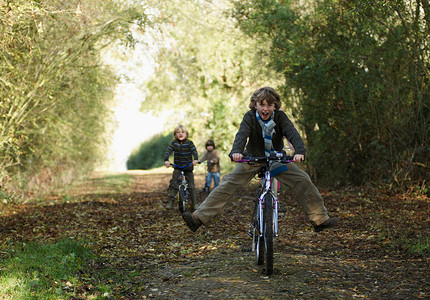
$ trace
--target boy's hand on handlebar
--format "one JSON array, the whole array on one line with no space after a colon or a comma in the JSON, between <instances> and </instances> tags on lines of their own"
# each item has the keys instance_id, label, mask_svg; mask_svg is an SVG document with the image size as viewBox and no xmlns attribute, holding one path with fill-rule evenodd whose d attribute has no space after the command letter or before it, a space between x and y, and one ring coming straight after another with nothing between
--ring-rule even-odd
<instances>
[{"instance_id":1,"label":"boy's hand on handlebar","mask_svg":"<svg viewBox=\"0 0 430 300\"><path fill-rule=\"evenodd\" d=\"M297 155L294 155L293 161L296 162L304 161L304 155L299 154L295 154Z\"/></svg>"},{"instance_id":2,"label":"boy's hand on handlebar","mask_svg":"<svg viewBox=\"0 0 430 300\"><path fill-rule=\"evenodd\" d=\"M200 162L198 160L194 160L193 162L193 166L195 166Z\"/></svg>"},{"instance_id":3,"label":"boy's hand on handlebar","mask_svg":"<svg viewBox=\"0 0 430 300\"><path fill-rule=\"evenodd\" d=\"M243 157L244 156L240 153L233 153L232 155L232 159L235 161L241 160Z\"/></svg>"},{"instance_id":4,"label":"boy's hand on handlebar","mask_svg":"<svg viewBox=\"0 0 430 300\"><path fill-rule=\"evenodd\" d=\"M171 165L169 161L164 161L165 166L166 166L168 169Z\"/></svg>"}]
</instances>

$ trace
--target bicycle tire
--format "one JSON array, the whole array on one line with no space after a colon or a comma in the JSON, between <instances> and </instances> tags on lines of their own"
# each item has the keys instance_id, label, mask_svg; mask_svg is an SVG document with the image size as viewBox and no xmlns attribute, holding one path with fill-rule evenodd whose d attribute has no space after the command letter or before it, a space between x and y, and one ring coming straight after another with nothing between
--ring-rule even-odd
<instances>
[{"instance_id":1,"label":"bicycle tire","mask_svg":"<svg viewBox=\"0 0 430 300\"><path fill-rule=\"evenodd\" d=\"M186 210L186 193L185 188L182 184L181 186L180 184L178 194L177 193L178 200L178 207L181 213L184 213Z\"/></svg>"},{"instance_id":2,"label":"bicycle tire","mask_svg":"<svg viewBox=\"0 0 430 300\"><path fill-rule=\"evenodd\" d=\"M264 241L263 237L259 234L259 230L255 227L254 226L253 233L253 244L255 255L255 260L257 265L262 265L264 262L264 249L265 251Z\"/></svg>"},{"instance_id":3,"label":"bicycle tire","mask_svg":"<svg viewBox=\"0 0 430 300\"><path fill-rule=\"evenodd\" d=\"M260 223L259 202L258 197L255 202L254 209L254 211L252 219L252 250L254 251L255 255L255 263L258 265L262 265L264 262L264 239L260 233Z\"/></svg>"},{"instance_id":4,"label":"bicycle tire","mask_svg":"<svg viewBox=\"0 0 430 300\"><path fill-rule=\"evenodd\" d=\"M259 224L259 202L258 197L255 202L252 219L251 227L252 247L252 251L254 252L255 256L255 261L257 265L262 265L264 262L264 240L262 236L260 235Z\"/></svg>"},{"instance_id":5,"label":"bicycle tire","mask_svg":"<svg viewBox=\"0 0 430 300\"><path fill-rule=\"evenodd\" d=\"M274 199L271 194L266 194L264 198L264 213L263 211L264 219L264 235L266 263L266 275L268 276L273 273L273 244L274 240L273 215L273 207Z\"/></svg>"}]
</instances>

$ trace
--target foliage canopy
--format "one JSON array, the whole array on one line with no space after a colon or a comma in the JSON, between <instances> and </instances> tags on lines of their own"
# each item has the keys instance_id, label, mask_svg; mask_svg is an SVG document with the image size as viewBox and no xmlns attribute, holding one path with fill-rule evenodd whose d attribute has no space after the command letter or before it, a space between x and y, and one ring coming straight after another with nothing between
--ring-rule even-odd
<instances>
[{"instance_id":1,"label":"foliage canopy","mask_svg":"<svg viewBox=\"0 0 430 300\"><path fill-rule=\"evenodd\" d=\"M309 157L319 178L327 182L350 183L380 182L395 183L407 186L413 181L423 183L428 181L428 169L430 154L429 139L430 74L428 37L430 12L428 1L343 1L327 0L299 5L300 1L281 1L272 0L263 2L237 1L233 15L237 18L242 30L254 38L269 37L272 41L270 56L271 65L284 76L283 92L288 105L294 109L294 115L298 118L307 138Z\"/></svg>"},{"instance_id":2,"label":"foliage canopy","mask_svg":"<svg viewBox=\"0 0 430 300\"><path fill-rule=\"evenodd\" d=\"M103 48L114 42L130 43L129 28L131 24L145 25L144 15L133 8L115 1L46 1L0 1L0 67L2 71L0 77L0 181L2 189L25 191L29 189L33 191L45 183L52 185L56 175L63 175L65 180L69 180L77 174L91 168L103 153L106 124L110 117L109 103L112 96L111 90L116 81L115 75L101 64L100 55Z\"/></svg>"},{"instance_id":3,"label":"foliage canopy","mask_svg":"<svg viewBox=\"0 0 430 300\"><path fill-rule=\"evenodd\" d=\"M429 153L430 53L428 40L430 9L429 0L371 2L362 0L346 1L330 0L305 2L289 0L241 1L159 1L135 2L75 0L64 3L53 1L17 0L0 2L0 154L0 194L14 189L22 192L33 191L44 183L52 185L58 182L54 177L59 174L67 181L93 167L105 152L112 90L117 82L116 75L99 59L102 50L116 42L131 48L137 43L133 31L151 35L156 42L156 71L150 79L140 83L145 96L141 109L158 111L169 109L176 112L170 127L182 123L190 129L190 136L202 153L206 139L213 139L223 154L228 153L250 95L257 88L268 85L278 89L283 93L284 108L299 125L308 146L308 164L313 170L312 175L322 181L343 184L377 182L407 186L414 182L425 185L428 180Z\"/></svg>"}]
</instances>

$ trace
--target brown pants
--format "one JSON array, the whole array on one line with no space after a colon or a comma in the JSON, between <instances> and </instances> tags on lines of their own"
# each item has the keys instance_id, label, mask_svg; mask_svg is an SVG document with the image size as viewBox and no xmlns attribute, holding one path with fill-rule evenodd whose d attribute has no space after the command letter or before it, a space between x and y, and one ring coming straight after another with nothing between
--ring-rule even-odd
<instances>
[{"instance_id":1,"label":"brown pants","mask_svg":"<svg viewBox=\"0 0 430 300\"><path fill-rule=\"evenodd\" d=\"M251 165L244 163L239 163L236 167L230 174L224 176L219 186L213 190L205 200L194 213L201 221L206 226L210 224L215 216L217 216L227 203L235 198L240 197L237 193L239 189L253 179L255 175L261 167L257 165ZM312 182L308 174L303 171L292 162L288 165L288 171L281 173L275 177L282 183L289 186L294 190L297 201L300 203L308 219L315 225L319 225L329 218L324 202L318 190ZM275 163L272 168L276 168L279 164Z\"/></svg>"}]
</instances>

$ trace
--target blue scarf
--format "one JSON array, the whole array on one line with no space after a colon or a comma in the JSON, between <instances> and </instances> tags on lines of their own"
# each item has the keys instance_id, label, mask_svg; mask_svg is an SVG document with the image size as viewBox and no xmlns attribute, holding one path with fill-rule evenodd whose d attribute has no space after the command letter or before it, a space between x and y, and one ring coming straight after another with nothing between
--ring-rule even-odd
<instances>
[{"instance_id":1,"label":"blue scarf","mask_svg":"<svg viewBox=\"0 0 430 300\"><path fill-rule=\"evenodd\" d=\"M256 117L259 123L262 128L262 134L264 139L265 149L265 154L267 157L270 156L270 152L273 150L272 143L272 136L275 131L274 129L276 125L274 121L273 120L275 112L273 112L269 120L267 121L263 121L259 115L258 111L256 111Z\"/></svg>"}]
</instances>

